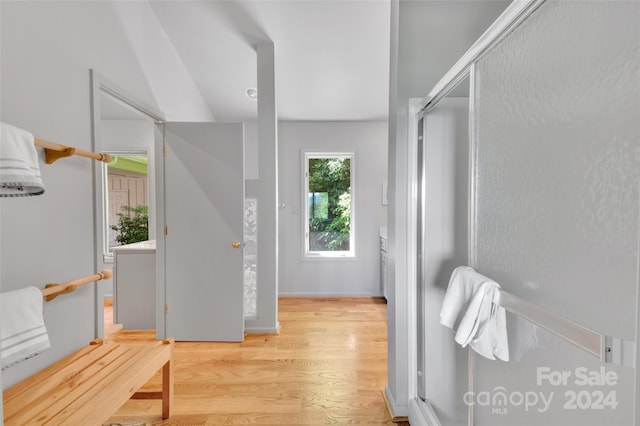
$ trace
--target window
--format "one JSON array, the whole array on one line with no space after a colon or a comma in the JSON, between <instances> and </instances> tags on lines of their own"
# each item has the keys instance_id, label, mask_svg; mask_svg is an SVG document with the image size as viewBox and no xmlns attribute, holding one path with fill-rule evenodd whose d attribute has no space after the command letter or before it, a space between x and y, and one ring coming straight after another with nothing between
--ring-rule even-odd
<instances>
[{"instance_id":1,"label":"window","mask_svg":"<svg viewBox=\"0 0 640 426\"><path fill-rule=\"evenodd\" d=\"M311 257L354 257L353 186L353 153L305 153L305 188L304 201L307 205L305 216L305 255Z\"/></svg>"},{"instance_id":2,"label":"window","mask_svg":"<svg viewBox=\"0 0 640 426\"><path fill-rule=\"evenodd\" d=\"M115 160L109 164L103 164L103 204L104 208L103 223L103 233L104 237L103 258L105 262L112 257L112 248L120 245L149 240L149 209L148 166L148 153L144 151L111 151Z\"/></svg>"}]
</instances>

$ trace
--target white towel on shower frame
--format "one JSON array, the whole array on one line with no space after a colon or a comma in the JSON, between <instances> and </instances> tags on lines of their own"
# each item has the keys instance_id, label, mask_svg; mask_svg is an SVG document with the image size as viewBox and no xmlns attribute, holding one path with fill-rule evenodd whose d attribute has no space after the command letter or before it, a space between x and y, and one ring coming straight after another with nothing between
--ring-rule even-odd
<instances>
[{"instance_id":1,"label":"white towel on shower frame","mask_svg":"<svg viewBox=\"0 0 640 426\"><path fill-rule=\"evenodd\" d=\"M480 285L488 280L488 278L478 273L470 267L466 266L459 266L452 273L443 302L440 314L440 323L453 330L457 330L459 324L470 302Z\"/></svg>"},{"instance_id":2,"label":"white towel on shower frame","mask_svg":"<svg viewBox=\"0 0 640 426\"><path fill-rule=\"evenodd\" d=\"M481 284L474 295L465 312L456 332L455 340L463 347L470 345L473 350L486 358L493 360L497 357L504 361L509 361L509 353L506 324L506 313L504 308L494 303L497 294L500 288L498 284L490 280Z\"/></svg>"},{"instance_id":3,"label":"white towel on shower frame","mask_svg":"<svg viewBox=\"0 0 640 426\"><path fill-rule=\"evenodd\" d=\"M496 357L504 361L509 361L509 354L506 324L506 314L504 308L493 303L495 297L500 287L496 282L477 272L473 268L466 266L460 266L453 271L444 299L440 315L441 323L456 332L455 341L465 347L469 344L472 349L484 357L494 360Z\"/></svg>"}]
</instances>

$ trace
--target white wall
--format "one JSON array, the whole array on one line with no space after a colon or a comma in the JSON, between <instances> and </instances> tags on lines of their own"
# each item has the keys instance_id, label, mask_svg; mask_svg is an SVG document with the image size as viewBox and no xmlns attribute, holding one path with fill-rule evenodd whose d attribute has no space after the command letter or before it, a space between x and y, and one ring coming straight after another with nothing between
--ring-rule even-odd
<instances>
[{"instance_id":1,"label":"white wall","mask_svg":"<svg viewBox=\"0 0 640 426\"><path fill-rule=\"evenodd\" d=\"M0 120L27 129L41 138L91 151L90 91L89 69L93 68L131 95L155 107L157 104L127 38L123 34L121 24L111 2L14 2L4 1L0 3L1 13L0 37L1 71ZM50 282L62 282L95 273L96 266L94 254L93 173L94 161L80 157L72 157L41 167L46 191L43 196L26 199L3 199L0 203L1 258L0 283L3 291L34 285L41 287ZM2 386L8 387L87 343L95 336L95 284L90 284L72 294L65 295L45 305L44 313L52 344L51 350L2 372Z\"/></svg>"},{"instance_id":2,"label":"white wall","mask_svg":"<svg viewBox=\"0 0 640 426\"><path fill-rule=\"evenodd\" d=\"M245 180L252 181L259 179L259 159L258 144L257 123L254 121L244 122L245 128L245 156L244 160L245 174ZM251 195L253 194L246 189L247 196Z\"/></svg>"},{"instance_id":3,"label":"white wall","mask_svg":"<svg viewBox=\"0 0 640 426\"><path fill-rule=\"evenodd\" d=\"M101 143L105 151L118 150L124 150L146 149L153 150L154 142L154 123L149 120L101 120Z\"/></svg>"},{"instance_id":4,"label":"white wall","mask_svg":"<svg viewBox=\"0 0 640 426\"><path fill-rule=\"evenodd\" d=\"M379 276L379 228L386 225L386 209L381 200L382 183L386 178L387 150L387 122L280 122L279 127L279 162L280 200L285 206L280 208L280 272L279 295L342 295L381 296ZM306 205L303 201L303 167L301 155L304 150L315 151L346 151L355 152L355 183L353 192L355 205L356 259L303 259L304 240L303 235L304 209Z\"/></svg>"},{"instance_id":5,"label":"white wall","mask_svg":"<svg viewBox=\"0 0 640 426\"><path fill-rule=\"evenodd\" d=\"M258 116L255 137L257 148L259 178L255 184L257 191L257 225L256 300L257 317L245 320L245 331L257 333L275 333L279 332L278 311L278 296L279 274L278 265L279 247L279 213L277 205L278 197L278 124L276 78L275 79L276 62L275 45L269 41L261 41L256 45L257 61L258 90L260 94L258 101Z\"/></svg>"}]
</instances>

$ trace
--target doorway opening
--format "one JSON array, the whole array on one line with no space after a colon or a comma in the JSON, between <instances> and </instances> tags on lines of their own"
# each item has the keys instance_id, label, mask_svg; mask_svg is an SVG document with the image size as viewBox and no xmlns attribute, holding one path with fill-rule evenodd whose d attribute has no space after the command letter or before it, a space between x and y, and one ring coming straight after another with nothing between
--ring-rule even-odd
<instances>
[{"instance_id":1,"label":"doorway opening","mask_svg":"<svg viewBox=\"0 0 640 426\"><path fill-rule=\"evenodd\" d=\"M97 270L110 269L115 270L113 279L96 286L96 303L95 336L101 338L105 337L105 326L109 332L122 328L121 313L123 302L136 306L138 300L124 300L137 297L153 311L155 304L155 268L153 264L147 265L150 292L141 292L138 296L124 293L118 300L116 268L114 262L114 252L119 247L131 247L131 243L141 243L155 240L156 195L154 157L154 142L156 123L164 122L163 115L133 99L91 70L93 135L94 150L112 154L115 160L108 164L97 165L94 169L94 206L95 216L94 225L96 229L95 260ZM150 328L155 324L151 317Z\"/></svg>"}]
</instances>

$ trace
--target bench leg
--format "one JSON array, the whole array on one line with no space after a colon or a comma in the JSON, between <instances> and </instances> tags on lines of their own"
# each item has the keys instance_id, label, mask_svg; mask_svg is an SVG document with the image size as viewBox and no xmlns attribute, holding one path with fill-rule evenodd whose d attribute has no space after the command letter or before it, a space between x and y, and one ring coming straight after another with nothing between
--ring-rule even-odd
<instances>
[{"instance_id":1,"label":"bench leg","mask_svg":"<svg viewBox=\"0 0 640 426\"><path fill-rule=\"evenodd\" d=\"M170 417L172 409L174 394L174 375L173 366L175 343L173 338L168 338L163 341L163 345L170 345L169 358L162 368L162 418L167 419Z\"/></svg>"},{"instance_id":2,"label":"bench leg","mask_svg":"<svg viewBox=\"0 0 640 426\"><path fill-rule=\"evenodd\" d=\"M162 375L162 419L169 419L173 402L174 382L173 365L172 359L170 360L163 366Z\"/></svg>"}]
</instances>

